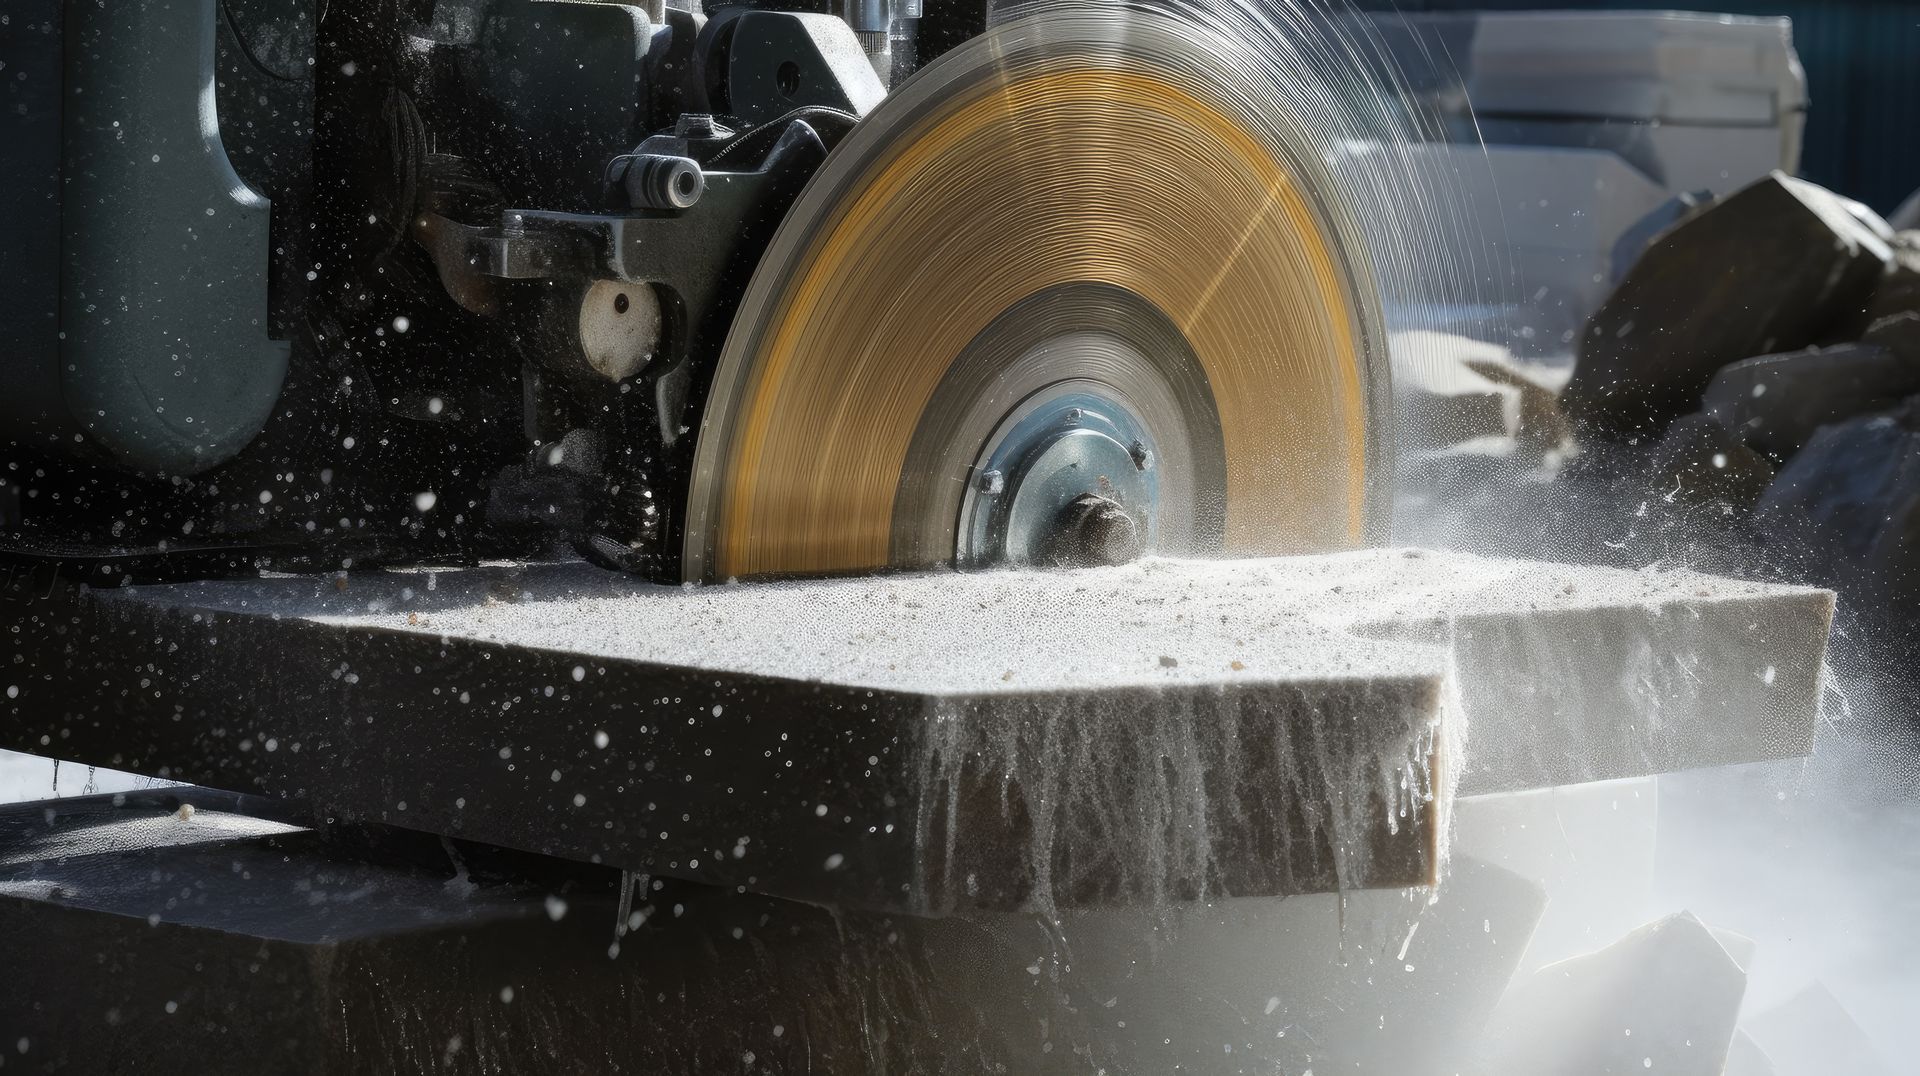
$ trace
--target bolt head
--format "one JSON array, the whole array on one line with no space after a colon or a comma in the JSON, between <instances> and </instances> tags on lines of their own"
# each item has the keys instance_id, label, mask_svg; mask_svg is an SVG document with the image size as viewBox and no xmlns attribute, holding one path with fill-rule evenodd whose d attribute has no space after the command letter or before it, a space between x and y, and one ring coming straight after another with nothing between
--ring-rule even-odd
<instances>
[{"instance_id":1,"label":"bolt head","mask_svg":"<svg viewBox=\"0 0 1920 1076\"><path fill-rule=\"evenodd\" d=\"M683 138L709 139L718 136L720 126L713 115L702 113L683 113L677 118L675 136Z\"/></svg>"},{"instance_id":2,"label":"bolt head","mask_svg":"<svg viewBox=\"0 0 1920 1076\"><path fill-rule=\"evenodd\" d=\"M1089 492L1077 498L1063 510L1058 520L1047 559L1059 566L1110 566L1128 563L1143 555L1145 537L1138 523L1118 502Z\"/></svg>"}]
</instances>

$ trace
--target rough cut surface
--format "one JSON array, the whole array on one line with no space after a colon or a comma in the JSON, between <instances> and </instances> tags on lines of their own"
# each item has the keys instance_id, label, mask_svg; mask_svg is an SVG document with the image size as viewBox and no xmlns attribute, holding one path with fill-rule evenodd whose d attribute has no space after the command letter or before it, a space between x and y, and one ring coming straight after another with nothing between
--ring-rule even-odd
<instances>
[{"instance_id":1,"label":"rough cut surface","mask_svg":"<svg viewBox=\"0 0 1920 1076\"><path fill-rule=\"evenodd\" d=\"M1082 572L941 574L700 588L658 587L577 565L271 579L82 593L29 606L20 625L36 670L7 701L9 746L58 751L69 758L251 792L306 797L326 812L789 896L915 911L1144 902L1422 884L1436 869L1449 785L1478 793L1802 754L1810 744L1831 595L1674 573L1637 573L1390 550L1268 561L1160 562Z\"/></svg>"}]
</instances>

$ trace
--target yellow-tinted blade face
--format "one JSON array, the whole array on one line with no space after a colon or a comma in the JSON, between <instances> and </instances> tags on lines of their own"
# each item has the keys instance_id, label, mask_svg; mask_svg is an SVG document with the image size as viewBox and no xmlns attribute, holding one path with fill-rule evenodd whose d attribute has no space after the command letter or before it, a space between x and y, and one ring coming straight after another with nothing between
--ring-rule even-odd
<instances>
[{"instance_id":1,"label":"yellow-tinted blade face","mask_svg":"<svg viewBox=\"0 0 1920 1076\"><path fill-rule=\"evenodd\" d=\"M1166 381L1216 416L1222 506L1167 500L1222 520L1187 552L1269 555L1358 545L1370 524L1369 471L1382 342L1368 329L1372 310L1348 248L1309 186L1313 173L1289 163L1287 148L1253 129L1196 73L1068 32L1017 59L980 41L923 73L933 93L904 88L848 140L800 204L756 279L719 369L701 437L687 545L690 578L844 572L952 561L944 542L984 435L955 433L954 461L904 515L898 502L930 458L913 447L922 427L971 402L943 397L951 373L1006 312L1063 287L1097 286L1146 308L1180 337L1183 348L1143 344L1134 350L1189 354L1201 377ZM1082 377L1119 402L1152 397L1153 353L1131 374L1089 352L1083 368L1037 350L1011 353L977 388L1019 384L1024 365L1053 362L1047 385ZM900 533L926 516L934 539L903 544ZM1049 327L1101 332L1098 316L1087 325Z\"/></svg>"}]
</instances>

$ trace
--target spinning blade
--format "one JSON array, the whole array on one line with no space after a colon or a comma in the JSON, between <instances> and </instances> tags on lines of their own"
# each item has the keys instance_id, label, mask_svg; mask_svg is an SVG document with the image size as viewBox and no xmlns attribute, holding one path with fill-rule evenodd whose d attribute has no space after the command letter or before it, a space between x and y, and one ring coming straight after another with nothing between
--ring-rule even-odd
<instances>
[{"instance_id":1,"label":"spinning blade","mask_svg":"<svg viewBox=\"0 0 1920 1076\"><path fill-rule=\"evenodd\" d=\"M1382 520L1375 472L1386 470L1387 345L1364 255L1312 138L1282 120L1270 70L1233 41L1171 13L1133 8L1043 12L1014 20L938 60L895 92L846 139L795 207L751 283L714 378L699 439L686 530L686 578L838 573L956 563L1103 563L1148 553L1249 555L1319 551L1362 544Z\"/></svg>"}]
</instances>

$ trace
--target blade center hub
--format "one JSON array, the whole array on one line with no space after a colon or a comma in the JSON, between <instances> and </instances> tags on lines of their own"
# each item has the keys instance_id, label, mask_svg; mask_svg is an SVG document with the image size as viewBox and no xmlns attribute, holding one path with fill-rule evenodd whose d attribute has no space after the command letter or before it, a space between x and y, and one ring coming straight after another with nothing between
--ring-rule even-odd
<instances>
[{"instance_id":1,"label":"blade center hub","mask_svg":"<svg viewBox=\"0 0 1920 1076\"><path fill-rule=\"evenodd\" d=\"M1126 407L1080 384L1050 386L1028 398L1010 414L984 448L963 501L955 562L968 567L1007 565L1089 566L1130 562L1154 547L1158 491L1153 440Z\"/></svg>"}]
</instances>

